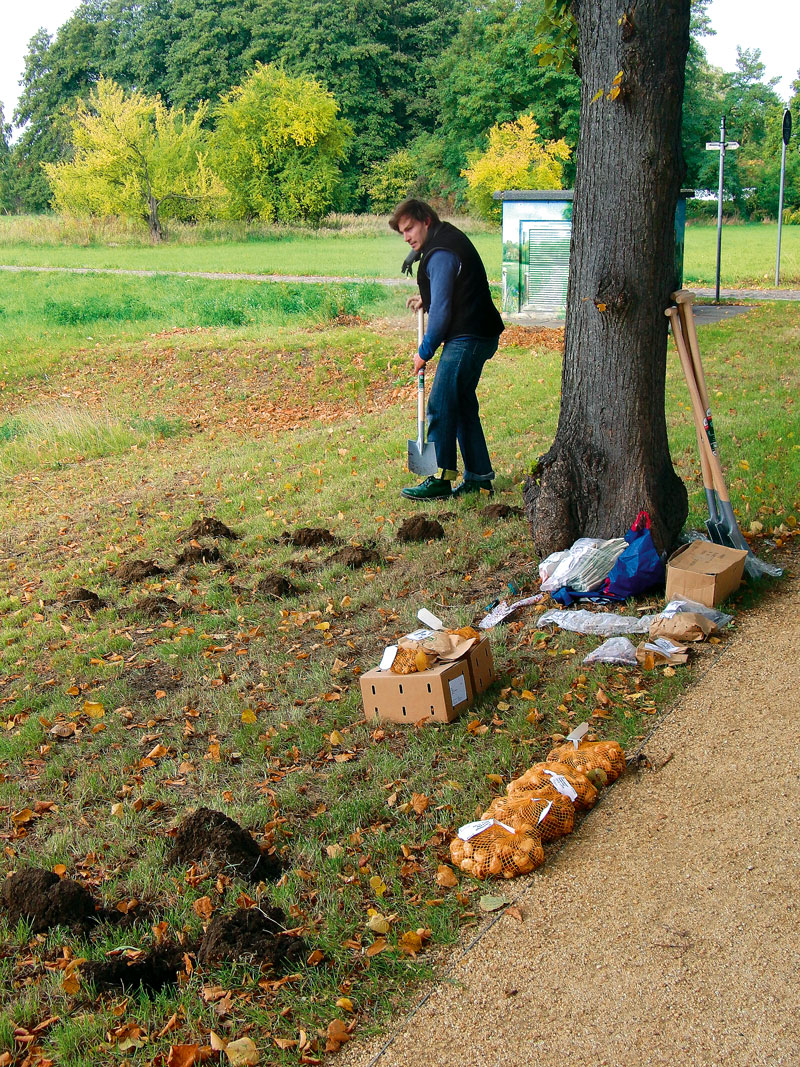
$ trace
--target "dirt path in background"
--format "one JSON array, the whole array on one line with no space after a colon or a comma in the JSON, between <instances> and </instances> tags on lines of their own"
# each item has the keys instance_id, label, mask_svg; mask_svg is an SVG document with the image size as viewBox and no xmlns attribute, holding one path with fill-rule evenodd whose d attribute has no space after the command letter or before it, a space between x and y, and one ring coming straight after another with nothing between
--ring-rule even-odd
<instances>
[{"instance_id":1,"label":"dirt path in background","mask_svg":"<svg viewBox=\"0 0 800 1067\"><path fill-rule=\"evenodd\" d=\"M600 1067L797 1065L800 1060L800 957L798 875L800 828L800 615L799 546L796 541L790 575L755 609L741 616L737 633L701 679L674 708L644 746L654 768L630 774L618 782L559 851L526 884L487 884L487 890L517 898L523 922L504 914L461 954L414 1014L401 1023L387 1048L386 1038L348 1048L339 1067L497 1067Z\"/></svg>"}]
</instances>

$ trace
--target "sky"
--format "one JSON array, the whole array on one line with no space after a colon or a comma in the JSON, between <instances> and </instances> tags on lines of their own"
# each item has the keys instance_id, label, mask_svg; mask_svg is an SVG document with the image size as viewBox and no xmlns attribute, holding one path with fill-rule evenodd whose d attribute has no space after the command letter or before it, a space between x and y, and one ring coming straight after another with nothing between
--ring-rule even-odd
<instances>
[{"instance_id":1,"label":"sky","mask_svg":"<svg viewBox=\"0 0 800 1067\"><path fill-rule=\"evenodd\" d=\"M800 4L793 0L713 0L708 10L716 36L705 38L703 42L711 63L727 70L735 69L736 45L748 48L760 48L768 77L781 76L777 91L787 103L791 93L790 85L800 69ZM29 41L38 28L43 27L53 34L79 5L76 0L7 0L0 35L0 97L7 122L13 113L19 93L19 80L22 74Z\"/></svg>"}]
</instances>

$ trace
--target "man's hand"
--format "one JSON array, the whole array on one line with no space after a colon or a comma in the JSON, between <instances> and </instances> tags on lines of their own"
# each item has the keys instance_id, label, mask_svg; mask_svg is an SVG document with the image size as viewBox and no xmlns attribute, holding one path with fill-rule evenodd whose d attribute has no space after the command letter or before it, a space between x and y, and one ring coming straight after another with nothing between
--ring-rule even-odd
<instances>
[{"instance_id":1,"label":"man's hand","mask_svg":"<svg viewBox=\"0 0 800 1067\"><path fill-rule=\"evenodd\" d=\"M421 358L418 354L415 354L414 359L414 374L418 375L420 371L424 369L426 365L426 361Z\"/></svg>"},{"instance_id":2,"label":"man's hand","mask_svg":"<svg viewBox=\"0 0 800 1067\"><path fill-rule=\"evenodd\" d=\"M406 307L417 311L423 307L421 295L417 294L407 297Z\"/></svg>"}]
</instances>

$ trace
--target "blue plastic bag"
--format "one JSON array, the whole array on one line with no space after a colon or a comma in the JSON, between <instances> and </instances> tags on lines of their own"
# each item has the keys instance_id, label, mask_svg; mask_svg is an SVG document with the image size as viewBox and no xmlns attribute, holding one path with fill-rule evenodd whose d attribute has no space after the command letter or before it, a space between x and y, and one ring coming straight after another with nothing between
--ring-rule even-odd
<instances>
[{"instance_id":1,"label":"blue plastic bag","mask_svg":"<svg viewBox=\"0 0 800 1067\"><path fill-rule=\"evenodd\" d=\"M647 512L641 510L630 530L625 536L628 546L618 558L602 587L602 592L610 596L618 597L622 599L645 592L654 586L662 584L665 578L665 565L655 547L650 530L650 518Z\"/></svg>"}]
</instances>

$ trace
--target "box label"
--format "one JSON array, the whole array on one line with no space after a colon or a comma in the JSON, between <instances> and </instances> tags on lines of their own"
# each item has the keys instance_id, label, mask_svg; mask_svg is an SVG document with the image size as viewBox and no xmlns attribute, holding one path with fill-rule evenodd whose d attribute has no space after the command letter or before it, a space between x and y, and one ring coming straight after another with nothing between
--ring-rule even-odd
<instances>
[{"instance_id":1,"label":"box label","mask_svg":"<svg viewBox=\"0 0 800 1067\"><path fill-rule=\"evenodd\" d=\"M454 708L467 700L466 680L463 674L454 678L449 681L449 689L452 704Z\"/></svg>"}]
</instances>

